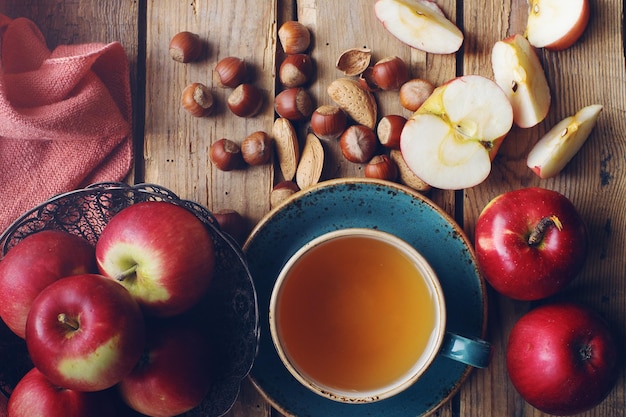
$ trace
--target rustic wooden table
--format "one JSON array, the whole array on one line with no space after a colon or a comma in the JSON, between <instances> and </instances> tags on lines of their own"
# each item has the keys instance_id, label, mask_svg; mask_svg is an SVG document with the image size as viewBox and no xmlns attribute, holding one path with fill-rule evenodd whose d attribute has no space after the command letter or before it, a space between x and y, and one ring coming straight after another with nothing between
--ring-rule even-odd
<instances>
[{"instance_id":1,"label":"rustic wooden table","mask_svg":"<svg viewBox=\"0 0 626 417\"><path fill-rule=\"evenodd\" d=\"M437 0L445 12L465 33L465 45L457 55L433 56L406 47L389 35L373 15L373 0L336 1L330 0L274 0L264 1L230 0L81 0L4 0L0 5L0 12L12 17L27 16L41 28L51 49L60 44L121 41L130 59L134 108L135 166L128 182L153 182L169 188L184 198L194 200L213 210L232 207L244 215L250 229L270 210L270 189L281 177L272 165L234 172L217 171L207 157L210 144L223 136L239 141L255 130L271 131L274 115L271 99L277 91L276 72L282 53L276 30L284 20L300 20L314 33L311 54L317 66L316 79L309 88L317 104L330 103L325 87L340 74L333 67L340 52L350 47L371 47L375 59L395 54L410 62L412 74L440 84L459 74L480 74L491 78L490 50L495 41L524 30L527 13L526 0ZM470 237L477 217L484 205L499 193L527 186L540 186L562 192L576 204L590 228L591 250L583 272L562 296L584 302L598 309L616 330L622 350L626 339L626 217L623 210L626 193L626 82L622 22L624 6L619 0L592 0L592 20L578 45L561 52L539 51L554 99L547 119L535 128L524 130L514 128L502 146L488 181L474 188L456 192L433 190L428 196L457 219ZM489 369L474 371L456 395L436 412L440 416L484 417L489 416L543 416L524 402L507 380L504 359L504 346L513 323L533 305L514 301L490 293L488 338L495 345L495 355ZM540 180L525 165L525 156L540 136L556 122L590 103L604 104L604 110L590 140L561 174L551 180ZM259 116L244 120L230 114L224 106L228 91L217 88L212 70L218 59L230 55L242 57L253 67L256 82L268 99ZM186 115L178 103L182 88L192 80L210 84L220 106L214 116L198 119ZM167 52L170 37L182 29L199 33L208 45L206 57L200 62L184 65L173 62ZM246 380L230 416L259 416L280 415ZM603 403L583 416L626 416L626 386L623 368L617 386ZM329 163L323 178L363 176L363 167L343 160L335 143L327 146ZM404 113L394 92L379 94L381 114Z\"/></svg>"}]
</instances>

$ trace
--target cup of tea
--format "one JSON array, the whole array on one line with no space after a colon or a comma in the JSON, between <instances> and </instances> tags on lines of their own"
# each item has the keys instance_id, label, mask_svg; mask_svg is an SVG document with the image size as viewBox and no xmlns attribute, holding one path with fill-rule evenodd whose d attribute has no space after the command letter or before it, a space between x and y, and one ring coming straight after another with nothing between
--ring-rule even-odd
<instances>
[{"instance_id":1,"label":"cup of tea","mask_svg":"<svg viewBox=\"0 0 626 417\"><path fill-rule=\"evenodd\" d=\"M411 245L394 235L378 230L362 228L350 228L330 232L308 242L289 259L279 273L270 298L270 333L279 357L288 370L300 383L319 395L337 401L349 403L368 403L388 398L410 387L429 367L439 354L475 367L486 367L491 357L491 345L483 340L468 338L446 331L446 311L444 294L434 271L425 258Z\"/></svg>"}]
</instances>

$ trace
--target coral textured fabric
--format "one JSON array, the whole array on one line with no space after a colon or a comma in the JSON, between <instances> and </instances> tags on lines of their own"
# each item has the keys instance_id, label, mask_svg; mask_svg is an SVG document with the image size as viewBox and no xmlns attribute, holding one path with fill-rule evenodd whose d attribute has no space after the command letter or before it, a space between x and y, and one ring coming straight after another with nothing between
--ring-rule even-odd
<instances>
[{"instance_id":1,"label":"coral textured fabric","mask_svg":"<svg viewBox=\"0 0 626 417\"><path fill-rule=\"evenodd\" d=\"M132 165L132 110L130 93L129 66L125 51L119 42L62 45L50 52L42 34L33 22L24 18L11 19L0 14L0 231L4 229L24 212L55 195L101 181L120 181L126 177Z\"/></svg>"}]
</instances>

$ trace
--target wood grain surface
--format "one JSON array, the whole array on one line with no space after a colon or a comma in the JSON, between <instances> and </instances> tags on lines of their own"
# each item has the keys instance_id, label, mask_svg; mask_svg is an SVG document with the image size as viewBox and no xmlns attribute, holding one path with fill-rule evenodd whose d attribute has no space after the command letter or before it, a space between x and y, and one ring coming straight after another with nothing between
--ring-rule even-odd
<instances>
[{"instance_id":1,"label":"wood grain surface","mask_svg":"<svg viewBox=\"0 0 626 417\"><path fill-rule=\"evenodd\" d=\"M121 41L130 59L134 114L135 166L128 182L153 182L169 188L181 197L197 201L214 211L228 207L244 214L250 229L270 210L270 190L281 177L274 164L225 173L212 167L208 154L211 143L225 136L237 142L256 130L270 131L274 119L273 98L281 88L275 76L283 55L276 33L283 20L299 20L311 30L313 40L310 52L316 67L315 80L307 87L317 105L330 103L325 87L341 74L333 67L341 51L354 47L369 47L375 60L396 54L409 62L413 76L424 78L438 85L461 74L477 74L492 78L490 55L494 42L524 30L528 7L525 0L437 0L446 15L460 27L466 36L462 49L455 55L430 55L404 46L384 30L373 14L373 0L268 0L105 0L2 0L0 13L30 18L41 28L50 48L63 44ZM471 238L477 216L490 199L504 192L532 185L557 190L570 198L580 211L590 230L590 254L581 275L558 297L579 300L599 310L615 330L623 353L626 340L626 219L624 212L626 197L626 79L623 39L623 2L614 0L591 0L591 22L578 44L561 52L538 51L552 91L552 105L546 121L531 129L513 128L501 148L488 180L474 188L458 191L433 190L427 195L455 218ZM489 338L496 350L490 367L474 371L456 395L434 413L439 416L485 417L490 416L516 417L545 416L524 402L507 379L504 358L507 336L516 320L534 304L514 301L489 293ZM567 167L555 179L541 180L526 167L526 155L539 138L558 121L593 102L605 105L593 135ZM252 81L263 90L265 102L260 114L247 120L231 114L225 106L229 90L218 87L213 68L218 60L229 55L243 57L252 69ZM199 119L186 115L179 103L181 91L189 83L198 81L209 85L218 103L215 115ZM169 39L182 29L198 33L206 43L202 60L189 64L175 63L168 55ZM229 417L279 415L246 380L240 395ZM626 379L622 366L618 383L604 403L580 416L588 417L625 416ZM327 163L323 179L363 175L363 165L348 163L341 155L337 143L325 143ZM381 114L410 114L399 105L396 91L377 94ZM307 124L297 126L302 140Z\"/></svg>"}]
</instances>

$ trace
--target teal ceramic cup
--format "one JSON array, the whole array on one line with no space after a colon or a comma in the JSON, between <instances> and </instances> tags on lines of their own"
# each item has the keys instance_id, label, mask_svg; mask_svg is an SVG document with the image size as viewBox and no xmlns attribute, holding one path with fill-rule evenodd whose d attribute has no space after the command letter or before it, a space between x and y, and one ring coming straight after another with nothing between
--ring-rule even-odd
<instances>
[{"instance_id":1,"label":"teal ceramic cup","mask_svg":"<svg viewBox=\"0 0 626 417\"><path fill-rule=\"evenodd\" d=\"M437 357L443 356L480 369L489 365L492 348L488 342L446 331L446 305L444 293L435 272L426 259L410 244L390 233L364 228L349 228L326 233L306 243L283 265L272 291L269 308L270 334L279 357L292 376L304 386L321 396L344 403L370 403L391 397L410 387L426 372Z\"/></svg>"}]
</instances>

